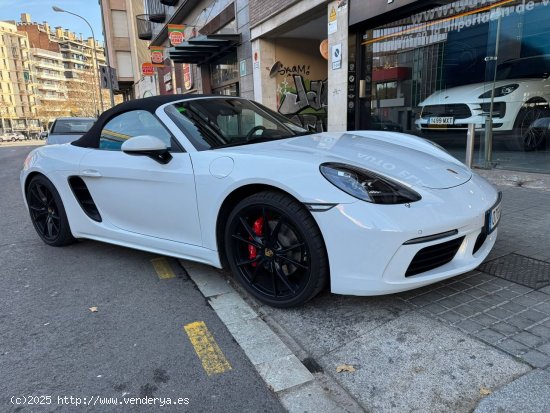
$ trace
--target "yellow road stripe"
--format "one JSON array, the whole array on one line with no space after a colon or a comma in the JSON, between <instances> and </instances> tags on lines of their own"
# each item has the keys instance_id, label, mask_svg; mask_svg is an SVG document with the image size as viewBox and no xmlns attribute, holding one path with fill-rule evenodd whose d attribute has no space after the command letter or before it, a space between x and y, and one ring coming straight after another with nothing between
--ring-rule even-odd
<instances>
[{"instance_id":1,"label":"yellow road stripe","mask_svg":"<svg viewBox=\"0 0 550 413\"><path fill-rule=\"evenodd\" d=\"M232 369L230 364L217 344L214 338L203 321L198 321L185 325L184 328L198 356L202 363L204 369L209 376L215 374L223 373Z\"/></svg>"},{"instance_id":2,"label":"yellow road stripe","mask_svg":"<svg viewBox=\"0 0 550 413\"><path fill-rule=\"evenodd\" d=\"M151 260L159 279L168 279L175 278L175 275L166 259L161 257L162 258L156 258Z\"/></svg>"}]
</instances>

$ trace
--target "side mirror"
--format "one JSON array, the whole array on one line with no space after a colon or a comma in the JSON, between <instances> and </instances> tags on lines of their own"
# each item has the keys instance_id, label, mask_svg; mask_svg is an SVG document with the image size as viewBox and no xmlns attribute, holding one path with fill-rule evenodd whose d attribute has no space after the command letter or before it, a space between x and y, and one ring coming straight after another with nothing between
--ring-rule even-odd
<instances>
[{"instance_id":1,"label":"side mirror","mask_svg":"<svg viewBox=\"0 0 550 413\"><path fill-rule=\"evenodd\" d=\"M160 163L161 164L167 164L172 159L172 155L169 152L165 143L158 138L148 135L140 135L129 139L122 144L121 148L123 152L129 155L143 156L147 156Z\"/></svg>"}]
</instances>

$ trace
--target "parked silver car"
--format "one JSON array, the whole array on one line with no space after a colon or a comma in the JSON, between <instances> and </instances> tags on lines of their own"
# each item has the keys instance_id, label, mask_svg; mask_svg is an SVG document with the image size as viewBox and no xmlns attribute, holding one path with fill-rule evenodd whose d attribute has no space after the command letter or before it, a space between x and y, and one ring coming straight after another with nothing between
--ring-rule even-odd
<instances>
[{"instance_id":1,"label":"parked silver car","mask_svg":"<svg viewBox=\"0 0 550 413\"><path fill-rule=\"evenodd\" d=\"M0 141L4 142L15 141L21 141L26 139L25 136L20 133L16 132L11 132L0 135Z\"/></svg>"}]
</instances>

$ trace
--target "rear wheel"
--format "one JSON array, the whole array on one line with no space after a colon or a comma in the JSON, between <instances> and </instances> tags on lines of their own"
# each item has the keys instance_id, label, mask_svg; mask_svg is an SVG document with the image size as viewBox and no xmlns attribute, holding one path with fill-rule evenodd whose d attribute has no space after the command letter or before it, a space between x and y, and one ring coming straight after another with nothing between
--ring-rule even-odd
<instances>
[{"instance_id":1,"label":"rear wheel","mask_svg":"<svg viewBox=\"0 0 550 413\"><path fill-rule=\"evenodd\" d=\"M47 244L53 246L63 246L74 242L75 240L71 233L68 220L60 197L53 184L45 177L40 175L33 177L27 188L26 197L32 223L41 239Z\"/></svg>"},{"instance_id":2,"label":"rear wheel","mask_svg":"<svg viewBox=\"0 0 550 413\"><path fill-rule=\"evenodd\" d=\"M277 307L289 307L303 304L319 293L328 279L328 261L322 236L311 214L298 202L287 195L276 192L266 191L247 197L236 206L229 216L225 231L225 243L227 259L232 271L247 290L262 302Z\"/></svg>"}]
</instances>

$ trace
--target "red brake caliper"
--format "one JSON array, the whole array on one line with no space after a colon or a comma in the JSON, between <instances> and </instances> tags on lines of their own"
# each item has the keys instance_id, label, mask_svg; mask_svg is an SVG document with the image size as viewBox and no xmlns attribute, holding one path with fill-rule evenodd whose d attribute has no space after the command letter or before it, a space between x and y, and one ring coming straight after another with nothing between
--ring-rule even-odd
<instances>
[{"instance_id":1,"label":"red brake caliper","mask_svg":"<svg viewBox=\"0 0 550 413\"><path fill-rule=\"evenodd\" d=\"M254 223L253 226L253 230L256 235L261 236L263 235L263 224L264 222L263 217L259 217ZM252 260L256 258L257 256L257 248L252 245L249 244L248 247L249 255L249 259ZM257 265L257 261L250 264L254 267ZM249 239L252 240L251 236Z\"/></svg>"}]
</instances>

